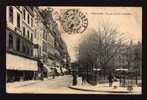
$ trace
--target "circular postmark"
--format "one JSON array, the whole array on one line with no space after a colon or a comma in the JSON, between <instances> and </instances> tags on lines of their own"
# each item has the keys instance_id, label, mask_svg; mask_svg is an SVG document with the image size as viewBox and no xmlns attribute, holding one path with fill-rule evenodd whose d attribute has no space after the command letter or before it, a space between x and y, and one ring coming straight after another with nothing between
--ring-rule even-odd
<instances>
[{"instance_id":1,"label":"circular postmark","mask_svg":"<svg viewBox=\"0 0 147 100\"><path fill-rule=\"evenodd\" d=\"M86 29L88 26L88 20L84 14L80 11L77 9L70 9L66 10L63 14L63 15L60 16L60 20L61 24L62 25L65 32L70 33L83 33Z\"/></svg>"}]
</instances>

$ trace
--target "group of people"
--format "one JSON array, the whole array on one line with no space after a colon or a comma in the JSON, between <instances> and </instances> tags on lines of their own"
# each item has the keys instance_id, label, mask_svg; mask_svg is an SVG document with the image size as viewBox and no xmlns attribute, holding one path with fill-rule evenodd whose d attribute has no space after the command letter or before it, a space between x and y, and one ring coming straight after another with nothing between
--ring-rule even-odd
<instances>
[{"instance_id":1,"label":"group of people","mask_svg":"<svg viewBox=\"0 0 147 100\"><path fill-rule=\"evenodd\" d=\"M120 86L121 86L125 87L126 85L126 76L124 75L119 75L119 82ZM115 82L115 77L111 74L110 73L108 77L109 83L109 87L111 87L113 82L114 80Z\"/></svg>"},{"instance_id":2,"label":"group of people","mask_svg":"<svg viewBox=\"0 0 147 100\"><path fill-rule=\"evenodd\" d=\"M57 76L58 73L56 68L52 68L51 71L52 69L52 79L56 78L54 77Z\"/></svg>"},{"instance_id":3,"label":"group of people","mask_svg":"<svg viewBox=\"0 0 147 100\"><path fill-rule=\"evenodd\" d=\"M112 86L114 80L114 76L111 74L108 75L109 87L113 87ZM86 83L87 79L87 77L85 76L87 76L85 72L84 72L81 74L82 82L81 84L84 85ZM75 72L72 73L73 79L73 85L77 85L77 73Z\"/></svg>"},{"instance_id":4,"label":"group of people","mask_svg":"<svg viewBox=\"0 0 147 100\"><path fill-rule=\"evenodd\" d=\"M73 79L73 85L77 85L77 76L76 72L74 72L72 73ZM87 77L86 79L86 74L84 72L81 74L82 82L81 84L84 85L82 84L86 83Z\"/></svg>"}]
</instances>

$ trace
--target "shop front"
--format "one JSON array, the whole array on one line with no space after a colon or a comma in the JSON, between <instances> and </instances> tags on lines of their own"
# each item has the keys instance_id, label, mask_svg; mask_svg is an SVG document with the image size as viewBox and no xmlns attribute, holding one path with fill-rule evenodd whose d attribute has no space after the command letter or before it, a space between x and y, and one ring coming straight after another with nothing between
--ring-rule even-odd
<instances>
[{"instance_id":1,"label":"shop front","mask_svg":"<svg viewBox=\"0 0 147 100\"><path fill-rule=\"evenodd\" d=\"M6 78L7 82L14 81L26 80L30 80L34 79L35 75L35 72L38 70L37 61L33 59L24 57L22 56L15 55L10 53L7 53L6 56Z\"/></svg>"}]
</instances>

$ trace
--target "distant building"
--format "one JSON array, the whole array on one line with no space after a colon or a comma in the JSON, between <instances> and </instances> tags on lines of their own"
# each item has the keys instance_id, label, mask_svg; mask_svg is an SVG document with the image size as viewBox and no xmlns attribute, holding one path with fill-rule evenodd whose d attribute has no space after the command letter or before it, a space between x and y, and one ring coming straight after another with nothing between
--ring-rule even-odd
<instances>
[{"instance_id":1,"label":"distant building","mask_svg":"<svg viewBox=\"0 0 147 100\"><path fill-rule=\"evenodd\" d=\"M36 56L40 62L41 62L43 66L46 71L44 74L44 77L48 77L52 75L51 74L50 72L52 71L51 69L56 67L57 61L57 56L61 56L60 55L59 51L55 48L55 40L54 36L50 33L49 29L46 25L46 22L42 16L42 13L38 7L34 7L35 21L35 33L34 42L36 46L36 48L34 48L34 56ZM38 65L39 70L41 70L40 65L39 67ZM41 72L43 71L39 71Z\"/></svg>"},{"instance_id":2,"label":"distant building","mask_svg":"<svg viewBox=\"0 0 147 100\"><path fill-rule=\"evenodd\" d=\"M129 71L136 72L137 69L141 74L142 62L142 45L139 41L138 44L133 44L131 41L129 45L122 45L119 50L119 51L115 57L114 56L115 62L115 68L119 68L128 69Z\"/></svg>"},{"instance_id":3,"label":"distant building","mask_svg":"<svg viewBox=\"0 0 147 100\"><path fill-rule=\"evenodd\" d=\"M42 12L42 15L45 20L45 24L47 27L49 31L54 38L54 48L60 53L56 53L55 55L56 59L54 63L57 68L61 67L64 68L68 69L70 64L70 58L68 54L67 48L64 42L61 37L61 34L58 28L58 24L54 21L52 15L52 10L54 9L49 9L51 8L44 10L40 11Z\"/></svg>"}]
</instances>

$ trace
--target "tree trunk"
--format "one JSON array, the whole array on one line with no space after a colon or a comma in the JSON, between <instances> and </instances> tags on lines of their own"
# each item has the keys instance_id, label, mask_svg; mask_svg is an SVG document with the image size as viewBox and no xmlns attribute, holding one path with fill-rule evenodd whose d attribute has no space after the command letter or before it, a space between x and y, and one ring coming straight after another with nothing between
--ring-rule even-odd
<instances>
[{"instance_id":1,"label":"tree trunk","mask_svg":"<svg viewBox=\"0 0 147 100\"><path fill-rule=\"evenodd\" d=\"M138 78L137 76L138 72L136 70L136 85L138 84L138 80L137 82Z\"/></svg>"},{"instance_id":2,"label":"tree trunk","mask_svg":"<svg viewBox=\"0 0 147 100\"><path fill-rule=\"evenodd\" d=\"M104 67L104 73L103 71L104 79L105 81L106 78L106 71Z\"/></svg>"}]
</instances>

